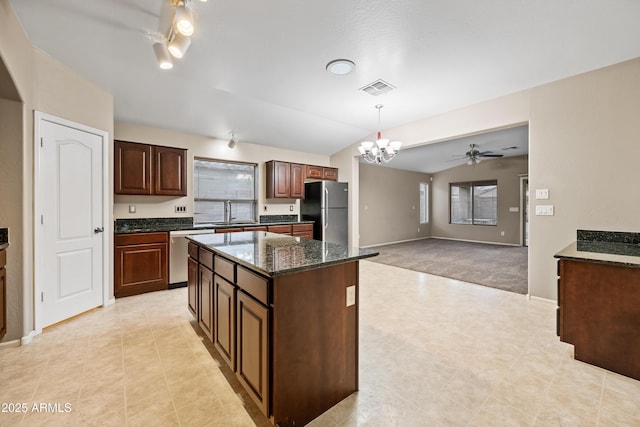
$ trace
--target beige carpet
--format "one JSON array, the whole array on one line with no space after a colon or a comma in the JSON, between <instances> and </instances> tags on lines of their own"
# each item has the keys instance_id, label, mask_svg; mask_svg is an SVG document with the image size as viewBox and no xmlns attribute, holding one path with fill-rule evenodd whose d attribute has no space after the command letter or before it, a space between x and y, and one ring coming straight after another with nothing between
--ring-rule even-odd
<instances>
[{"instance_id":1,"label":"beige carpet","mask_svg":"<svg viewBox=\"0 0 640 427\"><path fill-rule=\"evenodd\" d=\"M438 239L425 239L416 241L375 247L381 255L369 259L375 262L469 282L522 294L528 294L528 283L527 274L528 264L526 247L519 247Z\"/></svg>"}]
</instances>

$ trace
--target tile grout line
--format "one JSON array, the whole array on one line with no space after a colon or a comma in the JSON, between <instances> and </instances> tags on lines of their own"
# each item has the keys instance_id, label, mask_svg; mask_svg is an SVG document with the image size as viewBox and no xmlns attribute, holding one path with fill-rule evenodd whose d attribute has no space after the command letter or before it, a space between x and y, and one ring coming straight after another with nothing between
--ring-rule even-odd
<instances>
[{"instance_id":1,"label":"tile grout line","mask_svg":"<svg viewBox=\"0 0 640 427\"><path fill-rule=\"evenodd\" d=\"M602 381L602 385L601 388L597 414L596 419L596 427L600 425L600 417L602 409L602 404L604 396L604 392L605 388L606 380L608 374L609 373L605 370Z\"/></svg>"}]
</instances>

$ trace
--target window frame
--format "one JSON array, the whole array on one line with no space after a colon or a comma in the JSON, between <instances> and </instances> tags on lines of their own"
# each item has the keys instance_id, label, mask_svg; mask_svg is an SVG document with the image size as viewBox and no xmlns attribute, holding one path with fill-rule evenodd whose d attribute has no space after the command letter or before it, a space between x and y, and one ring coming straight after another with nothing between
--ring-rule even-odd
<instances>
[{"instance_id":1,"label":"window frame","mask_svg":"<svg viewBox=\"0 0 640 427\"><path fill-rule=\"evenodd\" d=\"M492 180L483 180L473 181L453 182L449 183L449 224L458 225L494 226L498 226L498 179ZM495 186L496 195L495 198L495 223L477 222L475 204L475 187ZM461 187L469 187L471 190L471 222L453 222L453 193L452 189L454 186Z\"/></svg>"},{"instance_id":2,"label":"window frame","mask_svg":"<svg viewBox=\"0 0 640 427\"><path fill-rule=\"evenodd\" d=\"M429 183L425 182L419 182L419 221L420 225L429 223L429 193L430 189L429 187ZM422 200L423 202L422 190L423 186L425 188L424 203L424 213L423 211ZM422 220L424 215L424 221Z\"/></svg>"},{"instance_id":3,"label":"window frame","mask_svg":"<svg viewBox=\"0 0 640 427\"><path fill-rule=\"evenodd\" d=\"M227 224L224 218L219 221L205 221L198 220L198 215L196 212L196 203L200 201L205 202L223 203L227 200L231 200L232 203L251 204L253 212L253 218L240 220L237 222L256 222L259 215L258 209L259 205L259 163L247 162L214 158L198 157L194 155L193 168L193 185L194 189L193 202L194 206L193 219L194 225L213 224ZM196 161L213 162L227 164L233 164L253 167L253 198L235 198L231 197L221 198L197 198L195 189L196 187Z\"/></svg>"}]
</instances>

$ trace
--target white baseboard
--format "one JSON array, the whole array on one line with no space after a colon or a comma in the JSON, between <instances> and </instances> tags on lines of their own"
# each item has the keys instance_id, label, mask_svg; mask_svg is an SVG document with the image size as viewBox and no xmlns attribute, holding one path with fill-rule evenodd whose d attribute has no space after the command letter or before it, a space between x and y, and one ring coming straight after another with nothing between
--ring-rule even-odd
<instances>
[{"instance_id":1,"label":"white baseboard","mask_svg":"<svg viewBox=\"0 0 640 427\"><path fill-rule=\"evenodd\" d=\"M115 304L115 298L111 298L102 306L105 307Z\"/></svg>"},{"instance_id":2,"label":"white baseboard","mask_svg":"<svg viewBox=\"0 0 640 427\"><path fill-rule=\"evenodd\" d=\"M528 297L529 300L534 300L543 302L547 303L552 304L555 306L557 306L557 301L555 300L545 298L534 296L533 296L529 294Z\"/></svg>"},{"instance_id":3,"label":"white baseboard","mask_svg":"<svg viewBox=\"0 0 640 427\"><path fill-rule=\"evenodd\" d=\"M26 345L30 344L35 336L39 335L42 331L37 331L33 330L27 335L21 338L20 343L21 341L21 345Z\"/></svg>"},{"instance_id":4,"label":"white baseboard","mask_svg":"<svg viewBox=\"0 0 640 427\"><path fill-rule=\"evenodd\" d=\"M395 244L421 240L428 239L431 237L420 237L422 238L417 238L405 240L395 241L386 243L374 244L375 245L361 246L364 248L370 248Z\"/></svg>"},{"instance_id":5,"label":"white baseboard","mask_svg":"<svg viewBox=\"0 0 640 427\"><path fill-rule=\"evenodd\" d=\"M458 241L465 242L476 243L491 244L507 246L520 247L522 246L520 244L508 243L504 243L488 241L480 241L476 240L460 239L447 237L431 236L431 238L435 239L446 240Z\"/></svg>"}]
</instances>

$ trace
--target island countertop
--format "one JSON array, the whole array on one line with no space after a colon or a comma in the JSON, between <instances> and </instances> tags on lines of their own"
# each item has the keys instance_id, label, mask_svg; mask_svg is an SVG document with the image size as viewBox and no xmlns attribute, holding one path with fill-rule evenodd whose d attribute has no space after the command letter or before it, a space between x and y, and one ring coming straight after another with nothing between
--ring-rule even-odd
<instances>
[{"instance_id":1,"label":"island countertop","mask_svg":"<svg viewBox=\"0 0 640 427\"><path fill-rule=\"evenodd\" d=\"M302 271L311 270L326 266L377 256L377 251L308 239L259 231L247 232L191 235L185 237L200 246L208 249L233 260L257 272L273 277Z\"/></svg>"}]
</instances>

